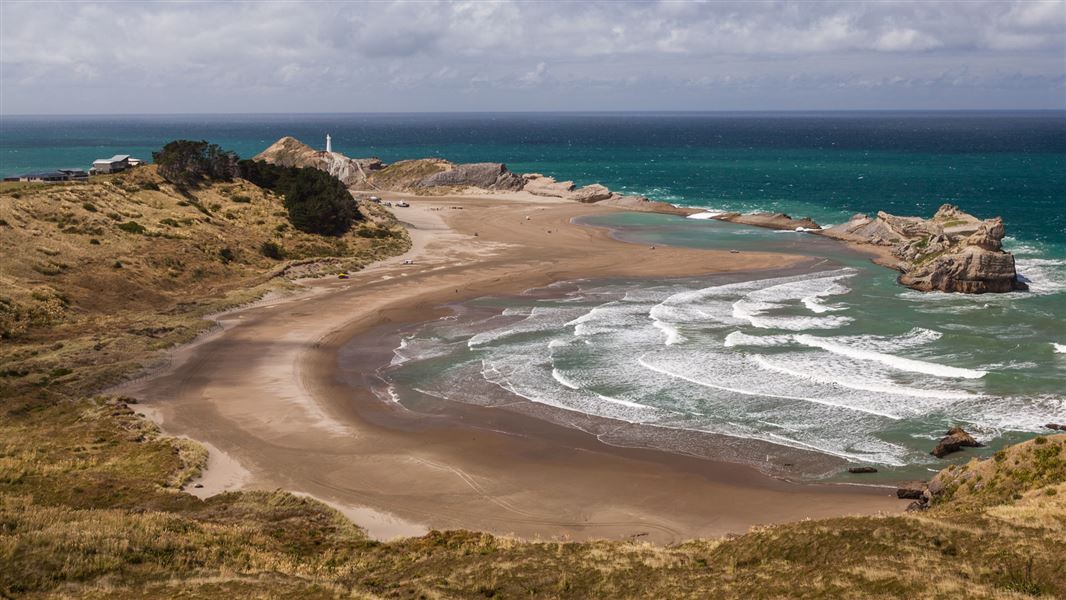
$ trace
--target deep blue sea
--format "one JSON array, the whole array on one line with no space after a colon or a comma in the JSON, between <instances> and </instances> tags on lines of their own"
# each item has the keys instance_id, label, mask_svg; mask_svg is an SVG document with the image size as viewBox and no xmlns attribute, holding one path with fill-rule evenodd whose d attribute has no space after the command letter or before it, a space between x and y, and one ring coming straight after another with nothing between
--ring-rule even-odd
<instances>
[{"instance_id":1,"label":"deep blue sea","mask_svg":"<svg viewBox=\"0 0 1066 600\"><path fill-rule=\"evenodd\" d=\"M536 172L713 211L776 210L834 225L859 211L928 216L948 201L980 217L1003 216L1020 274L1030 280L1033 292L983 296L921 294L897 286L893 273L813 236L658 215L622 213L589 221L633 242L798 253L827 258L817 272L805 275L759 276L743 281L704 277L679 280L572 282L522 297L486 298L456 308L456 317L424 325L403 338L389 374L390 396L410 406L456 398L489 402L499 390L571 413L649 425L664 446L698 454L677 432L707 432L823 453L909 475L939 466L927 450L949 424L964 424L994 448L1041 431L1043 422L1066 422L1066 112L856 113L251 115L92 117L3 117L0 121L0 174L89 165L93 159L123 152L144 158L173 138L206 139L249 158L285 134L321 148L328 132L335 150L354 157L377 156L386 161L437 155L457 162L501 161L517 172ZM611 443L628 443L605 431L592 431Z\"/></svg>"}]
</instances>

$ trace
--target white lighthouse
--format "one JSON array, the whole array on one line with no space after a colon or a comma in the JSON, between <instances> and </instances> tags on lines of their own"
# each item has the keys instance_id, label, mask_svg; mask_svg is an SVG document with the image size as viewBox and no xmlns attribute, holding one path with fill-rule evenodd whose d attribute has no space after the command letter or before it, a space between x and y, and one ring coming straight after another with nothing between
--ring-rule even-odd
<instances>
[{"instance_id":1,"label":"white lighthouse","mask_svg":"<svg viewBox=\"0 0 1066 600\"><path fill-rule=\"evenodd\" d=\"M326 142L325 151L328 153L332 153L331 138L331 137L328 133L326 136Z\"/></svg>"}]
</instances>

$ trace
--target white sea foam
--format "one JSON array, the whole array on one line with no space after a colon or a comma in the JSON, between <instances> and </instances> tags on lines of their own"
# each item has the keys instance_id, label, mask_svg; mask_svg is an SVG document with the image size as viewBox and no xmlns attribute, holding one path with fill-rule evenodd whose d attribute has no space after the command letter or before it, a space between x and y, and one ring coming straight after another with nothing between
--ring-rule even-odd
<instances>
[{"instance_id":1,"label":"white sea foam","mask_svg":"<svg viewBox=\"0 0 1066 600\"><path fill-rule=\"evenodd\" d=\"M1038 294L1051 294L1066 291L1066 260L1039 258L1016 258L1015 264L1018 274L1027 281L1031 292Z\"/></svg>"},{"instance_id":2,"label":"white sea foam","mask_svg":"<svg viewBox=\"0 0 1066 600\"><path fill-rule=\"evenodd\" d=\"M962 400L972 398L976 395L967 392L903 386L880 380L871 374L857 373L846 368L826 369L826 361L817 358L797 361L803 369L789 368L782 359L783 356L786 360L792 355L753 356L753 360L761 367L794 377L828 385L836 385L850 389L908 397L947 400Z\"/></svg>"},{"instance_id":3,"label":"white sea foam","mask_svg":"<svg viewBox=\"0 0 1066 600\"><path fill-rule=\"evenodd\" d=\"M676 326L666 322L657 320L653 320L653 326L662 331L665 337L664 344L669 346L679 344L687 341L687 338L681 334L679 329Z\"/></svg>"},{"instance_id":4,"label":"white sea foam","mask_svg":"<svg viewBox=\"0 0 1066 600\"><path fill-rule=\"evenodd\" d=\"M570 389L577 390L582 388L578 385L568 378L557 368L552 368L552 377L562 385Z\"/></svg>"},{"instance_id":5,"label":"white sea foam","mask_svg":"<svg viewBox=\"0 0 1066 600\"><path fill-rule=\"evenodd\" d=\"M734 331L727 335L723 343L724 347L747 346L772 347L785 345L792 342L792 335L777 336L773 335L761 336L752 336L738 331Z\"/></svg>"},{"instance_id":6,"label":"white sea foam","mask_svg":"<svg viewBox=\"0 0 1066 600\"><path fill-rule=\"evenodd\" d=\"M827 312L834 312L844 310L846 310L846 307L834 306L823 304L819 297L815 296L801 297L801 301L808 310L817 314L821 314Z\"/></svg>"},{"instance_id":7,"label":"white sea foam","mask_svg":"<svg viewBox=\"0 0 1066 600\"><path fill-rule=\"evenodd\" d=\"M864 335L854 336L842 336L833 339L849 346L876 352L889 353L896 351L921 347L938 340L944 335L937 331L924 328L916 327L901 335L893 336Z\"/></svg>"},{"instance_id":8,"label":"white sea foam","mask_svg":"<svg viewBox=\"0 0 1066 600\"><path fill-rule=\"evenodd\" d=\"M854 276L856 271L852 269L841 269L822 276L785 279L779 283L751 291L732 304L732 315L735 319L748 321L753 327L783 329L799 331L813 329L833 329L851 322L851 317L839 316L811 317L767 314L768 312L787 306L790 302L799 301L811 311L821 314L833 310L818 303L820 298L848 293L849 289L839 281Z\"/></svg>"},{"instance_id":9,"label":"white sea foam","mask_svg":"<svg viewBox=\"0 0 1066 600\"><path fill-rule=\"evenodd\" d=\"M543 307L533 307L526 319L505 328L498 328L480 332L469 338L467 342L467 347L473 349L493 343L514 335L546 331L552 331L565 324L575 316L581 309L569 308Z\"/></svg>"},{"instance_id":10,"label":"white sea foam","mask_svg":"<svg viewBox=\"0 0 1066 600\"><path fill-rule=\"evenodd\" d=\"M975 352L971 369L939 364L955 362L941 332L919 326L899 335L832 335L803 329L831 329L850 322L860 331L864 298L849 297L849 280L860 269L844 269L695 288L690 279L655 284L587 283L574 293L566 286L568 305L554 299L530 298L535 308L512 306L500 317L458 323L444 335L435 324L400 346L403 356L456 352L457 366L443 369L417 387L474 403L506 405L514 401L491 390L498 387L536 403L587 414L679 430L696 430L808 449L856 460L895 465L928 460L921 443L893 444L877 438L886 431L939 433L943 422L960 422L990 438L1011 430L1032 430L1041 423L1066 419L1066 398L1057 395L1040 401L989 395L981 377L991 371L1040 367L1036 361L995 362L996 357ZM889 294L904 299L908 310L949 315L968 310L1006 310L1020 295L975 297L907 292ZM914 323L932 324L952 337L970 334L972 315L961 319L927 315ZM1050 343L1057 356L1066 355L1066 340ZM464 344L476 350L477 361L463 359ZM1066 271L1054 262L1034 265L1056 270ZM998 334L1009 339L1012 331L1006 324Z\"/></svg>"},{"instance_id":11,"label":"white sea foam","mask_svg":"<svg viewBox=\"0 0 1066 600\"><path fill-rule=\"evenodd\" d=\"M645 408L649 410L653 408L642 404L621 399L604 395L599 393L595 393L595 396L600 400L607 402L616 404L630 408L645 410Z\"/></svg>"},{"instance_id":12,"label":"white sea foam","mask_svg":"<svg viewBox=\"0 0 1066 600\"><path fill-rule=\"evenodd\" d=\"M721 385L689 373L680 372L654 364L646 360L646 356L642 356L638 358L638 364L649 370L680 379L692 383L710 388L746 396L753 396L806 402L839 408L843 408L896 420L903 418L891 413L819 398L781 394L766 391Z\"/></svg>"},{"instance_id":13,"label":"white sea foam","mask_svg":"<svg viewBox=\"0 0 1066 600\"><path fill-rule=\"evenodd\" d=\"M916 372L941 377L976 379L986 376L986 371L948 366L929 362L905 358L849 346L824 338L806 334L795 335L795 340L802 344L857 359L878 362L899 370Z\"/></svg>"},{"instance_id":14,"label":"white sea foam","mask_svg":"<svg viewBox=\"0 0 1066 600\"><path fill-rule=\"evenodd\" d=\"M687 216L688 219L693 219L702 220L711 219L724 213L720 212L705 212L701 213L697 213Z\"/></svg>"}]
</instances>

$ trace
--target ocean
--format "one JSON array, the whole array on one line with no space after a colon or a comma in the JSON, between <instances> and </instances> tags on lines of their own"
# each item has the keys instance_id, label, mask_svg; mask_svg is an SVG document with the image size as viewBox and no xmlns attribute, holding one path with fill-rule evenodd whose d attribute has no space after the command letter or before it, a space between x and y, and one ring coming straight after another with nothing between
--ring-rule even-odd
<instances>
[{"instance_id":1,"label":"ocean","mask_svg":"<svg viewBox=\"0 0 1066 600\"><path fill-rule=\"evenodd\" d=\"M93 159L123 152L146 158L170 138L208 139L249 158L284 134L321 146L331 133L334 149L350 156L377 156L386 161L436 155L458 162L501 161L517 172L536 172L711 211L779 211L833 225L860 211L929 216L946 201L980 217L1003 216L1020 274L1030 281L1032 292L974 296L917 293L896 285L894 274L832 242L796 232L776 232L713 221L634 213L591 218L587 224L610 228L618 238L640 243L797 253L826 259L811 273L656 280L566 282L518 296L482 298L453 307L454 316L412 328L399 344L393 366L383 372L392 398L411 406L429 401L483 401L493 389L564 414L599 417L650 426L662 447L685 451L685 432L705 432L841 457L851 463L877 465L890 476L919 475L942 464L927 453L948 425L961 424L990 445L983 453L1042 431L1044 422L1066 422L1066 113L1061 112L633 114L299 115L82 117L4 117L0 122L0 173L87 166ZM649 443L597 433L610 444Z\"/></svg>"}]
</instances>

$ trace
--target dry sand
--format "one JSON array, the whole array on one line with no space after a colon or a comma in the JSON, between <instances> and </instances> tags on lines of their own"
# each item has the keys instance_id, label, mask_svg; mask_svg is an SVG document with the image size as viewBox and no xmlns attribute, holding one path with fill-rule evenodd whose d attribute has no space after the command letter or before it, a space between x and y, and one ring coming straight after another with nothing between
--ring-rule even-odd
<instances>
[{"instance_id":1,"label":"dry sand","mask_svg":"<svg viewBox=\"0 0 1066 600\"><path fill-rule=\"evenodd\" d=\"M903 505L887 488L795 484L768 477L750 467L659 452L606 446L587 434L505 411L464 405L445 415L421 415L379 400L366 389L347 384L339 374L337 350L358 334L377 339L372 333L441 316L441 304L494 293L512 293L566 279L618 276L676 276L782 268L805 260L778 254L731 253L664 247L655 249L611 240L606 231L572 224L571 219L612 209L517 194L512 197L407 198L413 206L394 210L410 229L414 245L408 254L378 263L346 280L308 280L308 293L273 300L220 316L221 329L196 343L176 350L170 366L121 390L140 399L166 432L207 442L213 455L200 493L237 489L285 489L313 496L334 505L381 540L431 529L462 528L541 539L638 538L661 542L742 532L755 525L831 516L901 511ZM379 364L354 365L372 372Z\"/></svg>"}]
</instances>

